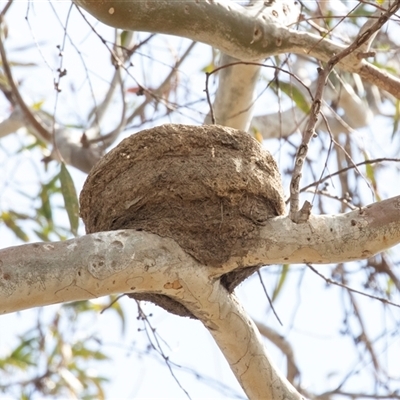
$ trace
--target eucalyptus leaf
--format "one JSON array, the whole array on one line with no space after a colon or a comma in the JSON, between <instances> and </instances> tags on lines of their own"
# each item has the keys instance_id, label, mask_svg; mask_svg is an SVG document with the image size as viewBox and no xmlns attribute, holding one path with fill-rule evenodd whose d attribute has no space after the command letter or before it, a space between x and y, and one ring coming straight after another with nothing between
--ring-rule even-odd
<instances>
[{"instance_id":1,"label":"eucalyptus leaf","mask_svg":"<svg viewBox=\"0 0 400 400\"><path fill-rule=\"evenodd\" d=\"M59 176L61 184L61 189L64 200L65 206L70 222L71 231L76 237L79 224L79 205L77 196L74 184L70 174L64 163L61 163L61 170Z\"/></svg>"}]
</instances>

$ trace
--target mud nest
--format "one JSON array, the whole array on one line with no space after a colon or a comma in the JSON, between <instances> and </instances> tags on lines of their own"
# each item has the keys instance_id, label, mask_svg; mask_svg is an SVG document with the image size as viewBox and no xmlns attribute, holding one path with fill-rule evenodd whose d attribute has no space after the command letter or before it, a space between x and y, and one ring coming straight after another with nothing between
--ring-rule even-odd
<instances>
[{"instance_id":1,"label":"mud nest","mask_svg":"<svg viewBox=\"0 0 400 400\"><path fill-rule=\"evenodd\" d=\"M90 172L80 196L81 214L87 233L123 229L141 230L172 238L187 252L203 264L218 267L231 257L247 255L246 241L258 237L260 227L269 218L285 214L280 174L275 161L269 152L262 150L258 142L245 132L215 125L196 126L167 124L139 132L127 138L100 160ZM151 301L178 315L193 316L184 306L164 295L148 293L144 294L130 294L134 299ZM254 266L231 272L221 277L221 283L230 292L260 266Z\"/></svg>"}]
</instances>

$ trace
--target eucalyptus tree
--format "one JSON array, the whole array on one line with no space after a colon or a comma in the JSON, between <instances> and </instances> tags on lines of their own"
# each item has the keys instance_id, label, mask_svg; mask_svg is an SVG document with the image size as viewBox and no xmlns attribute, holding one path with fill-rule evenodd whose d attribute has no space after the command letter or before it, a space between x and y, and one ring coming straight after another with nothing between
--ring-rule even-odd
<instances>
[{"instance_id":1,"label":"eucalyptus tree","mask_svg":"<svg viewBox=\"0 0 400 400\"><path fill-rule=\"evenodd\" d=\"M372 159L363 145L356 143L357 132L385 116L393 125L392 141L397 139L400 91L395 34L398 29L398 1L367 3L358 1L350 11L340 2L344 14L335 15L331 2L302 5L296 1L252 1L242 4L232 1L116 1L98 2L79 0L73 2L70 10L87 22L109 53L114 72L103 100L89 114L80 132L56 120L56 115L28 106L14 75L4 36L0 43L3 71L2 91L14 110L0 125L0 136L6 136L25 126L43 148L52 147L44 162L61 161L60 184L73 234L78 231L78 206L67 164L89 174L80 198L81 214L88 234L68 240L26 244L1 250L1 313L9 313L33 307L127 293L130 298L154 302L170 312L200 320L213 336L247 396L253 399L300 399L318 396L307 391L299 379L299 369L286 342L270 328L252 321L233 292L236 286L263 266L281 264L286 271L289 264L305 264L318 274L314 264L336 264L335 279L326 278L328 283L337 283L351 294L344 262L366 260L371 271L367 282L371 283L376 274L384 274L389 289L377 289L378 284L367 286L364 293L387 306L396 307L400 283L395 272L396 263L381 253L400 242L400 195L381 200L382 186L374 166L383 161L399 162L387 151ZM172 101L172 94L178 93L177 73L197 42L203 42L218 52L218 64L206 69L201 111L204 124L188 124L179 115L183 100ZM175 35L192 41L157 88L139 81L133 73L131 58L144 46L150 46L154 34ZM275 139L288 144L286 152L289 197L285 198L277 162L251 135L261 140ZM156 126L129 137L105 155L123 131L131 128L134 121L151 123L149 107L168 116L173 124ZM260 332L281 348L288 360L286 376L277 368L263 345ZM88 14L116 29L112 44L98 33ZM377 371L382 371L371 339L364 328L360 336ZM54 87L58 94L67 71L60 62L55 74ZM16 223L18 214L2 213L8 227L24 238ZM327 160L313 160L312 146L319 140ZM338 395L357 397L358 393L346 393L339 387L320 395L322 399ZM335 214L325 214L325 196L339 202ZM273 92L280 107L262 100L263 90ZM133 107L126 98L130 90L145 100ZM365 205L364 184L379 201ZM117 115L108 133L101 127L110 114ZM329 181L339 184L336 194L326 189ZM399 397L389 384L383 396ZM138 42L134 32L147 32L151 35ZM3 26L11 0L2 11ZM59 46L60 58L69 35L65 34L63 45ZM375 143L383 143L374 131ZM117 96L119 112L112 102ZM300 197L309 190L313 197ZM333 153L336 164L329 165ZM127 81L136 85L127 89ZM282 271L280 285L286 279ZM354 314L358 303L352 302Z\"/></svg>"}]
</instances>

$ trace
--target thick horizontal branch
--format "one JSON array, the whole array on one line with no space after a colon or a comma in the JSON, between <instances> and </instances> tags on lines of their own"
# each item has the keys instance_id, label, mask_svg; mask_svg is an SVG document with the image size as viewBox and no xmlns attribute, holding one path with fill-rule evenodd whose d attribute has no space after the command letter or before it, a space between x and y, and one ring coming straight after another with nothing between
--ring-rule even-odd
<instances>
[{"instance_id":1,"label":"thick horizontal branch","mask_svg":"<svg viewBox=\"0 0 400 400\"><path fill-rule=\"evenodd\" d=\"M90 0L75 0L74 3L80 6L103 23L120 29L168 34L188 38L208 44L221 50L228 55L245 61L255 61L265 58L262 54L273 54L276 50L277 46L274 40L276 33L272 34L273 30L277 29L278 25L269 23L265 24L265 34L270 34L271 38L267 41L260 41L262 33L261 28L257 31L255 20L257 20L251 11L232 1L223 0L207 1L183 1L178 0L168 1L136 1L132 0L124 1L112 1L102 2ZM263 24L261 17L258 24Z\"/></svg>"},{"instance_id":2,"label":"thick horizontal branch","mask_svg":"<svg viewBox=\"0 0 400 400\"><path fill-rule=\"evenodd\" d=\"M170 280L177 278L176 272L181 268L190 268L197 264L195 260L184 252L173 240L142 232L128 230L97 233L62 242L28 244L0 250L0 314L16 311L33 307L71 301L91 299L110 294L129 292L162 292ZM173 265L175 272L166 273Z\"/></svg>"},{"instance_id":3,"label":"thick horizontal branch","mask_svg":"<svg viewBox=\"0 0 400 400\"><path fill-rule=\"evenodd\" d=\"M286 216L269 219L262 229L260 237L249 246L248 256L244 259L236 260L236 265L264 265L280 263L308 263L321 264L345 262L369 258L395 245L400 243L400 195L392 198L363 207L345 214L333 215L311 215L306 223L295 224ZM223 265L230 271L233 265Z\"/></svg>"},{"instance_id":4,"label":"thick horizontal branch","mask_svg":"<svg viewBox=\"0 0 400 400\"><path fill-rule=\"evenodd\" d=\"M248 242L248 256L229 260L219 268L203 266L190 256L173 240L148 233L128 230L97 233L64 242L29 244L0 250L0 314L40 306L69 301L90 299L109 294L131 292L164 294L180 302L206 326L216 341L249 398L254 399L258 398L301 400L301 396L275 367L262 344L259 333L234 296L228 293L218 280L220 276L237 268L274 263L327 263L366 258L400 242L400 196L342 215L330 216L312 216L307 223L295 224L287 217L279 217L268 220L257 239Z\"/></svg>"},{"instance_id":5,"label":"thick horizontal branch","mask_svg":"<svg viewBox=\"0 0 400 400\"><path fill-rule=\"evenodd\" d=\"M188 38L208 44L220 50L230 56L245 61L258 61L274 55L292 52L298 54L314 57L321 61L329 61L331 57L344 50L346 46L307 32L296 31L285 26L287 23L285 15L274 13L275 18L267 17L262 13L254 13L251 8L243 7L239 4L226 0L205 1L205 0L183 2L179 1L167 1L155 0L150 2L144 1L138 2L133 0L98 2L91 0L74 0L75 4L80 6L105 24L122 29L168 34ZM339 62L338 66L344 70L359 74L364 79L387 91L396 97L400 99L400 79L379 69L366 61L363 56L361 50L356 50Z\"/></svg>"},{"instance_id":6,"label":"thick horizontal branch","mask_svg":"<svg viewBox=\"0 0 400 400\"><path fill-rule=\"evenodd\" d=\"M214 282L222 275L235 269L250 266L283 263L334 263L368 258L400 242L400 195L345 214L312 216L307 223L295 224L287 217L278 217L267 220L257 239L248 242L248 251L246 257L232 258L218 268L204 266L188 255L173 240L148 233L129 230L97 233L62 242L28 244L0 250L0 314L38 306L76 300L90 299L110 294L129 292L148 292L159 293L178 298L173 282L180 279L184 271L190 270L197 276L205 276L209 282Z\"/></svg>"},{"instance_id":7,"label":"thick horizontal branch","mask_svg":"<svg viewBox=\"0 0 400 400\"><path fill-rule=\"evenodd\" d=\"M250 399L293 400L303 400L301 396L274 365L266 351L257 328L237 301L234 295L228 293L218 280L210 279L209 268L204 267L184 252L173 240L142 232L130 231L115 231L89 235L65 242L25 245L0 251L0 313L43 305L67 301L93 298L107 294L126 292L145 292L162 293L179 300L194 315L199 318L211 333L226 358L239 382Z\"/></svg>"}]
</instances>

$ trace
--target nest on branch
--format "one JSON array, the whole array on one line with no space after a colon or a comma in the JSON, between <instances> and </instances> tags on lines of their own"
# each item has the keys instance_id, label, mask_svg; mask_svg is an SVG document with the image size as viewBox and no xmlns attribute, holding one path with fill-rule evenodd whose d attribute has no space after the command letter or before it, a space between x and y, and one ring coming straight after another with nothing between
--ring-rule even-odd
<instances>
[{"instance_id":1,"label":"nest on branch","mask_svg":"<svg viewBox=\"0 0 400 400\"><path fill-rule=\"evenodd\" d=\"M174 239L184 250L204 265L218 267L231 257L247 255L246 242L250 239L258 237L260 227L268 219L285 213L280 174L275 161L269 152L262 149L259 143L247 133L235 129L214 125L199 126L167 124L133 134L124 140L97 163L91 171L86 181L80 197L81 215L85 223L87 233L123 229L142 230ZM178 315L193 316L183 305L162 294L130 294L134 299L151 301ZM220 283L230 292L260 266L256 266L233 271L223 276Z\"/></svg>"}]
</instances>

